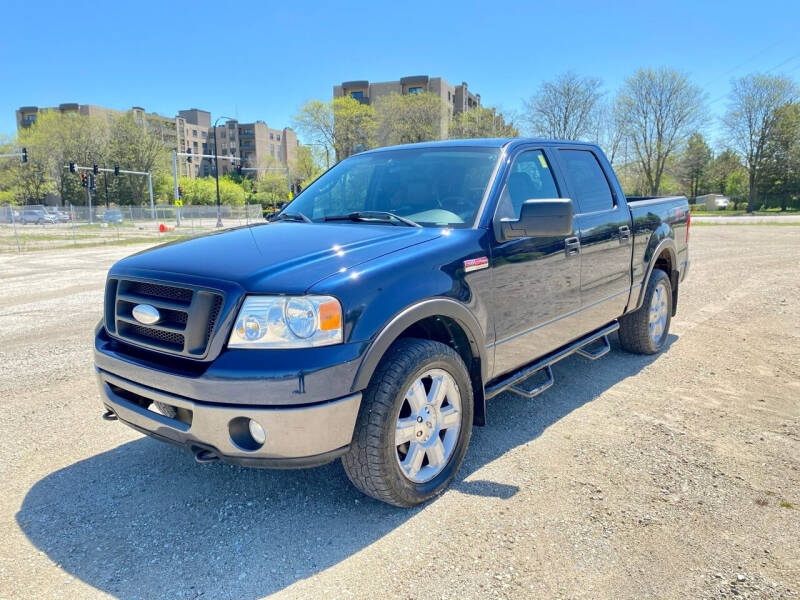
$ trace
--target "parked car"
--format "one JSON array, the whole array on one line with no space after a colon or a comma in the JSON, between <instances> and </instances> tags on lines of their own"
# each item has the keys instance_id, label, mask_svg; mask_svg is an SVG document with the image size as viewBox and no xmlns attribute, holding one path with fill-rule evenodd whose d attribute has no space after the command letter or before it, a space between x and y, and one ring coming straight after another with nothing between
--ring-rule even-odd
<instances>
[{"instance_id":1,"label":"parked car","mask_svg":"<svg viewBox=\"0 0 800 600\"><path fill-rule=\"evenodd\" d=\"M102 220L105 223L117 224L117 225L122 223L124 219L123 215L121 211L117 209L108 209L103 213Z\"/></svg>"},{"instance_id":2,"label":"parked car","mask_svg":"<svg viewBox=\"0 0 800 600\"><path fill-rule=\"evenodd\" d=\"M56 223L56 218L42 209L23 209L20 214L19 220L24 225L31 223L38 224L52 224Z\"/></svg>"},{"instance_id":3,"label":"parked car","mask_svg":"<svg viewBox=\"0 0 800 600\"><path fill-rule=\"evenodd\" d=\"M20 221L20 212L9 205L0 206L0 222L11 223Z\"/></svg>"},{"instance_id":4,"label":"parked car","mask_svg":"<svg viewBox=\"0 0 800 600\"><path fill-rule=\"evenodd\" d=\"M443 491L458 471L467 450L473 426L487 422L487 400L507 390L530 399L553 385L552 364L574 353L595 360L610 351L608 336L616 331L625 351L654 354L667 347L680 286L688 270L689 214L687 198L627 198L600 147L582 143L512 139L436 142L366 151L336 164L283 209L278 220L157 247L116 262L107 276L104 320L96 328L94 362L107 420L117 419L150 436L189 448L199 463L219 461L258 467L309 467L341 458L348 477L363 493L398 506L417 505Z\"/></svg>"},{"instance_id":5,"label":"parked car","mask_svg":"<svg viewBox=\"0 0 800 600\"><path fill-rule=\"evenodd\" d=\"M71 216L68 212L55 208L48 211L48 214L52 215L56 222L61 223L65 223L71 221Z\"/></svg>"}]
</instances>

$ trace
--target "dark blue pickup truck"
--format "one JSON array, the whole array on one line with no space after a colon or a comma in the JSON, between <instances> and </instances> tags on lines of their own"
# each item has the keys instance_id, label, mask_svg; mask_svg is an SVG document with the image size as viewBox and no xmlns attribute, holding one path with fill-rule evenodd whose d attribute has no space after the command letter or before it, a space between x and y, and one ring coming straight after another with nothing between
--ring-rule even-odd
<instances>
[{"instance_id":1,"label":"dark blue pickup truck","mask_svg":"<svg viewBox=\"0 0 800 600\"><path fill-rule=\"evenodd\" d=\"M442 491L454 477L466 453L473 425L486 424L486 400L506 390L531 398L553 384L551 365L573 352L594 360L609 351L608 335L617 330L623 349L638 353L656 353L664 347L688 265L689 211L686 197L627 200L609 163L597 145L527 139L489 139L428 143L374 150L345 159L320 177L268 223L244 227L157 247L117 262L108 273L104 316L96 331L94 360L107 420L119 420L149 436L190 448L198 462L222 461L249 466L281 468L315 466L341 457L349 478L363 493L399 506L416 505Z\"/></svg>"}]
</instances>

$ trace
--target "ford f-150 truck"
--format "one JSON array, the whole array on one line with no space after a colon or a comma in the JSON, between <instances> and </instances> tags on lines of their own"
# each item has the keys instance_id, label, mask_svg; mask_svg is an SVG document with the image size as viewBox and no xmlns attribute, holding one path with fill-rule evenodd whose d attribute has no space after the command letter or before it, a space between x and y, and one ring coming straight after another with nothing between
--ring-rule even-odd
<instances>
[{"instance_id":1,"label":"ford f-150 truck","mask_svg":"<svg viewBox=\"0 0 800 600\"><path fill-rule=\"evenodd\" d=\"M688 270L689 211L686 197L627 199L606 157L597 146L583 143L526 139L489 139L427 143L378 149L348 157L323 174L268 223L247 226L157 247L121 260L111 268L106 282L104 318L96 330L94 360L107 420L119 420L149 436L189 448L198 462L222 461L247 466L282 468L320 465L340 457L348 476L363 493L397 506L412 506L435 496L452 481L466 453L473 426L487 423L487 400L505 391L533 398L553 384L552 364L573 353L595 360L610 350L608 335L617 330L623 350L653 354L665 347L681 284Z\"/></svg>"}]
</instances>

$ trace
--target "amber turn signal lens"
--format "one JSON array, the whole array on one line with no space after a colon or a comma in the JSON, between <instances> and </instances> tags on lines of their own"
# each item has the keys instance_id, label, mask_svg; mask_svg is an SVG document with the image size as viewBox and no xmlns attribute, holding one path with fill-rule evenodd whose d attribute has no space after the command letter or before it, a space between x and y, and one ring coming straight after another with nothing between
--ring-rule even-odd
<instances>
[{"instance_id":1,"label":"amber turn signal lens","mask_svg":"<svg viewBox=\"0 0 800 600\"><path fill-rule=\"evenodd\" d=\"M320 330L327 331L340 329L342 321L340 305L337 301L330 301L319 305L318 313L319 315L319 324Z\"/></svg>"}]
</instances>

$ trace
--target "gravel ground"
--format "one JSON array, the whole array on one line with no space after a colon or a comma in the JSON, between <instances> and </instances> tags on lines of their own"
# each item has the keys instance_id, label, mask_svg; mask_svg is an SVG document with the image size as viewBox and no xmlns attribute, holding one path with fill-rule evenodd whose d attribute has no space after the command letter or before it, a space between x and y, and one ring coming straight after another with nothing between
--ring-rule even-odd
<instances>
[{"instance_id":1,"label":"gravel ground","mask_svg":"<svg viewBox=\"0 0 800 600\"><path fill-rule=\"evenodd\" d=\"M100 248L0 257L0 598L253 599L273 594L280 598L798 598L800 589L800 227L724 226L692 230L692 266L666 352L656 357L633 356L618 349L595 363L574 356L554 367L557 385L533 401L504 396L489 404L489 427L475 429L465 464L451 490L419 509L399 510L363 497L350 486L339 463L304 471L258 471L222 465L197 466L188 453L144 437L120 424L103 422L91 367L91 335L100 314L102 281L111 262L138 248Z\"/></svg>"}]
</instances>

